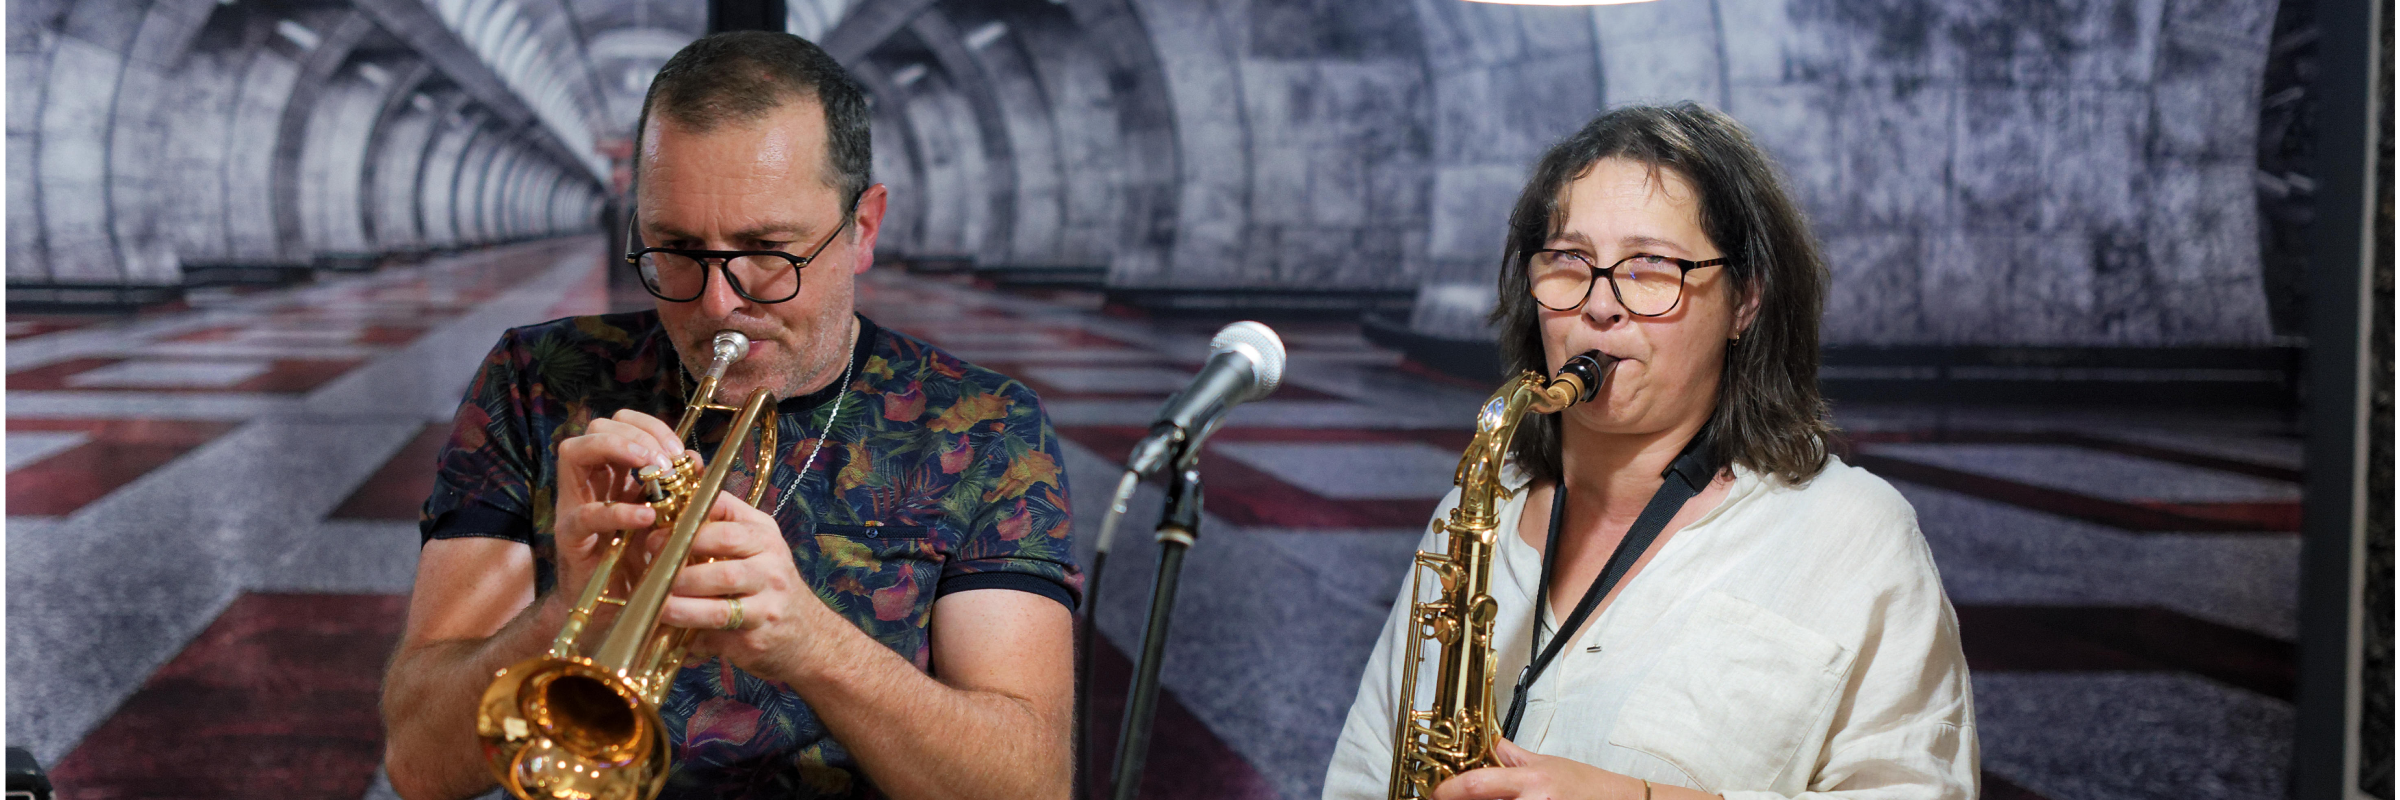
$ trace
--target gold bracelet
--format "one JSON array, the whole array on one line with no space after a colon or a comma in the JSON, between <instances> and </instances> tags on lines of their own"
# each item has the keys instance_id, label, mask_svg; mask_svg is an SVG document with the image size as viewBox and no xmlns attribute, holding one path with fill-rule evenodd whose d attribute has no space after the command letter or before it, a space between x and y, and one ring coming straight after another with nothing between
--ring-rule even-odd
<instances>
[{"instance_id":1,"label":"gold bracelet","mask_svg":"<svg viewBox=\"0 0 2400 800\"><path fill-rule=\"evenodd\" d=\"M1644 789L1643 800L1652 800L1652 791L1650 782L1643 778L1642 783Z\"/></svg>"}]
</instances>

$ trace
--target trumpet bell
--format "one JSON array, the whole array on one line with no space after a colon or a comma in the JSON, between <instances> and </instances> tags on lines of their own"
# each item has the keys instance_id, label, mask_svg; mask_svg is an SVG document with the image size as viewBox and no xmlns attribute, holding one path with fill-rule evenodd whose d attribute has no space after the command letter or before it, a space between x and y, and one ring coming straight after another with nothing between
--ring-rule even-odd
<instances>
[{"instance_id":1,"label":"trumpet bell","mask_svg":"<svg viewBox=\"0 0 2400 800\"><path fill-rule=\"evenodd\" d=\"M669 763L667 732L654 704L645 702L642 690L587 658L538 656L502 670L483 695L476 726L487 762L509 792L517 797L586 800L637 800L655 796L662 789Z\"/></svg>"}]
</instances>

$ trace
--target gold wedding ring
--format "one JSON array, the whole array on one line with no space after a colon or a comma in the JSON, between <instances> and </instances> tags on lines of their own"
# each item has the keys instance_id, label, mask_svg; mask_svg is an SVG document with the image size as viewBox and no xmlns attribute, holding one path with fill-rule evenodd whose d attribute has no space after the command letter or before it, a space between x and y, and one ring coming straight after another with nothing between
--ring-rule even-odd
<instances>
[{"instance_id":1,"label":"gold wedding ring","mask_svg":"<svg viewBox=\"0 0 2400 800\"><path fill-rule=\"evenodd\" d=\"M742 629L745 621L743 607L739 597L727 597L723 598L728 604L729 612L727 621L721 626L719 630L733 631Z\"/></svg>"}]
</instances>

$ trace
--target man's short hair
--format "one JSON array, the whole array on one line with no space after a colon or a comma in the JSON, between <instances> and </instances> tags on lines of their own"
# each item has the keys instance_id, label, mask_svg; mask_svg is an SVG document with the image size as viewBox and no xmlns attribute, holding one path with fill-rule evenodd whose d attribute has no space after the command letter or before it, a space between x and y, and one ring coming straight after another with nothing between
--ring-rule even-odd
<instances>
[{"instance_id":1,"label":"man's short hair","mask_svg":"<svg viewBox=\"0 0 2400 800\"><path fill-rule=\"evenodd\" d=\"M1724 268L1734 285L1733 301L1755 293L1760 302L1756 318L1726 355L1714 414L1698 434L1715 464L1736 464L1801 484L1824 468L1833 431L1818 385L1819 327L1829 277L1803 214L1785 189L1773 161L1738 122L1717 111L1687 101L1673 106L1628 106L1608 112L1549 149L1538 162L1512 213L1499 283L1499 301L1492 315L1508 375L1525 369L1547 374L1537 310L1526 272L1527 260L1559 233L1565 222L1565 190L1603 158L1621 158L1679 175L1697 191L1701 228L1730 261ZM1557 480L1563 470L1556 415L1530 415L1524 419L1512 448L1518 464L1537 480Z\"/></svg>"},{"instance_id":2,"label":"man's short hair","mask_svg":"<svg viewBox=\"0 0 2400 800\"><path fill-rule=\"evenodd\" d=\"M794 101L813 98L821 107L827 131L826 179L842 196L845 208L853 208L870 183L871 155L870 113L864 91L843 67L817 45L791 34L763 31L735 31L710 35L696 40L669 59L651 82L637 123L635 145L637 175L648 120L656 113L684 129L705 134L723 125L755 122Z\"/></svg>"}]
</instances>

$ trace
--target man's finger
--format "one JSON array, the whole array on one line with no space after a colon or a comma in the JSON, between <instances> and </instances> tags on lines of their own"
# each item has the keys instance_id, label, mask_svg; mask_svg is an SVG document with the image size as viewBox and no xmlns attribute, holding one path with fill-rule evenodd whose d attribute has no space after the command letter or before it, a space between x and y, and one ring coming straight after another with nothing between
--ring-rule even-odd
<instances>
[{"instance_id":1,"label":"man's finger","mask_svg":"<svg viewBox=\"0 0 2400 800\"><path fill-rule=\"evenodd\" d=\"M744 561L720 561L686 565L677 575L671 589L673 595L685 597L708 598L727 596L744 596L758 593L765 585L750 564Z\"/></svg>"},{"instance_id":2,"label":"man's finger","mask_svg":"<svg viewBox=\"0 0 2400 800\"><path fill-rule=\"evenodd\" d=\"M708 521L719 521L739 522L777 527L777 523L772 517L729 492L720 490L717 500L711 507Z\"/></svg>"},{"instance_id":3,"label":"man's finger","mask_svg":"<svg viewBox=\"0 0 2400 800\"><path fill-rule=\"evenodd\" d=\"M613 435L589 433L564 440L559 447L559 469L562 475L598 466L613 466L635 471L644 466L667 466L672 462L656 449L626 437Z\"/></svg>"},{"instance_id":4,"label":"man's finger","mask_svg":"<svg viewBox=\"0 0 2400 800\"><path fill-rule=\"evenodd\" d=\"M610 417L612 421L630 426L643 432L655 442L657 446L670 453L679 453L683 449L671 426L661 419L633 409L622 409Z\"/></svg>"},{"instance_id":5,"label":"man's finger","mask_svg":"<svg viewBox=\"0 0 2400 800\"><path fill-rule=\"evenodd\" d=\"M579 505L570 512L578 528L594 533L619 530L639 531L649 529L656 517L656 510L645 504L602 501L594 501Z\"/></svg>"},{"instance_id":6,"label":"man's finger","mask_svg":"<svg viewBox=\"0 0 2400 800\"><path fill-rule=\"evenodd\" d=\"M719 559L747 559L769 551L773 547L767 540L769 535L754 523L740 522L712 521L703 524L696 533L691 551L694 556Z\"/></svg>"},{"instance_id":7,"label":"man's finger","mask_svg":"<svg viewBox=\"0 0 2400 800\"><path fill-rule=\"evenodd\" d=\"M690 597L670 595L661 607L659 622L669 626L701 630L721 629L730 617L732 605L723 597ZM745 606L744 630L758 627L758 609ZM745 599L745 603L755 604L753 600Z\"/></svg>"},{"instance_id":8,"label":"man's finger","mask_svg":"<svg viewBox=\"0 0 2400 800\"><path fill-rule=\"evenodd\" d=\"M614 418L597 418L587 423L583 432L587 435L603 435L621 438L668 455L679 453L683 448L671 437L671 431L663 438L647 427Z\"/></svg>"}]
</instances>

